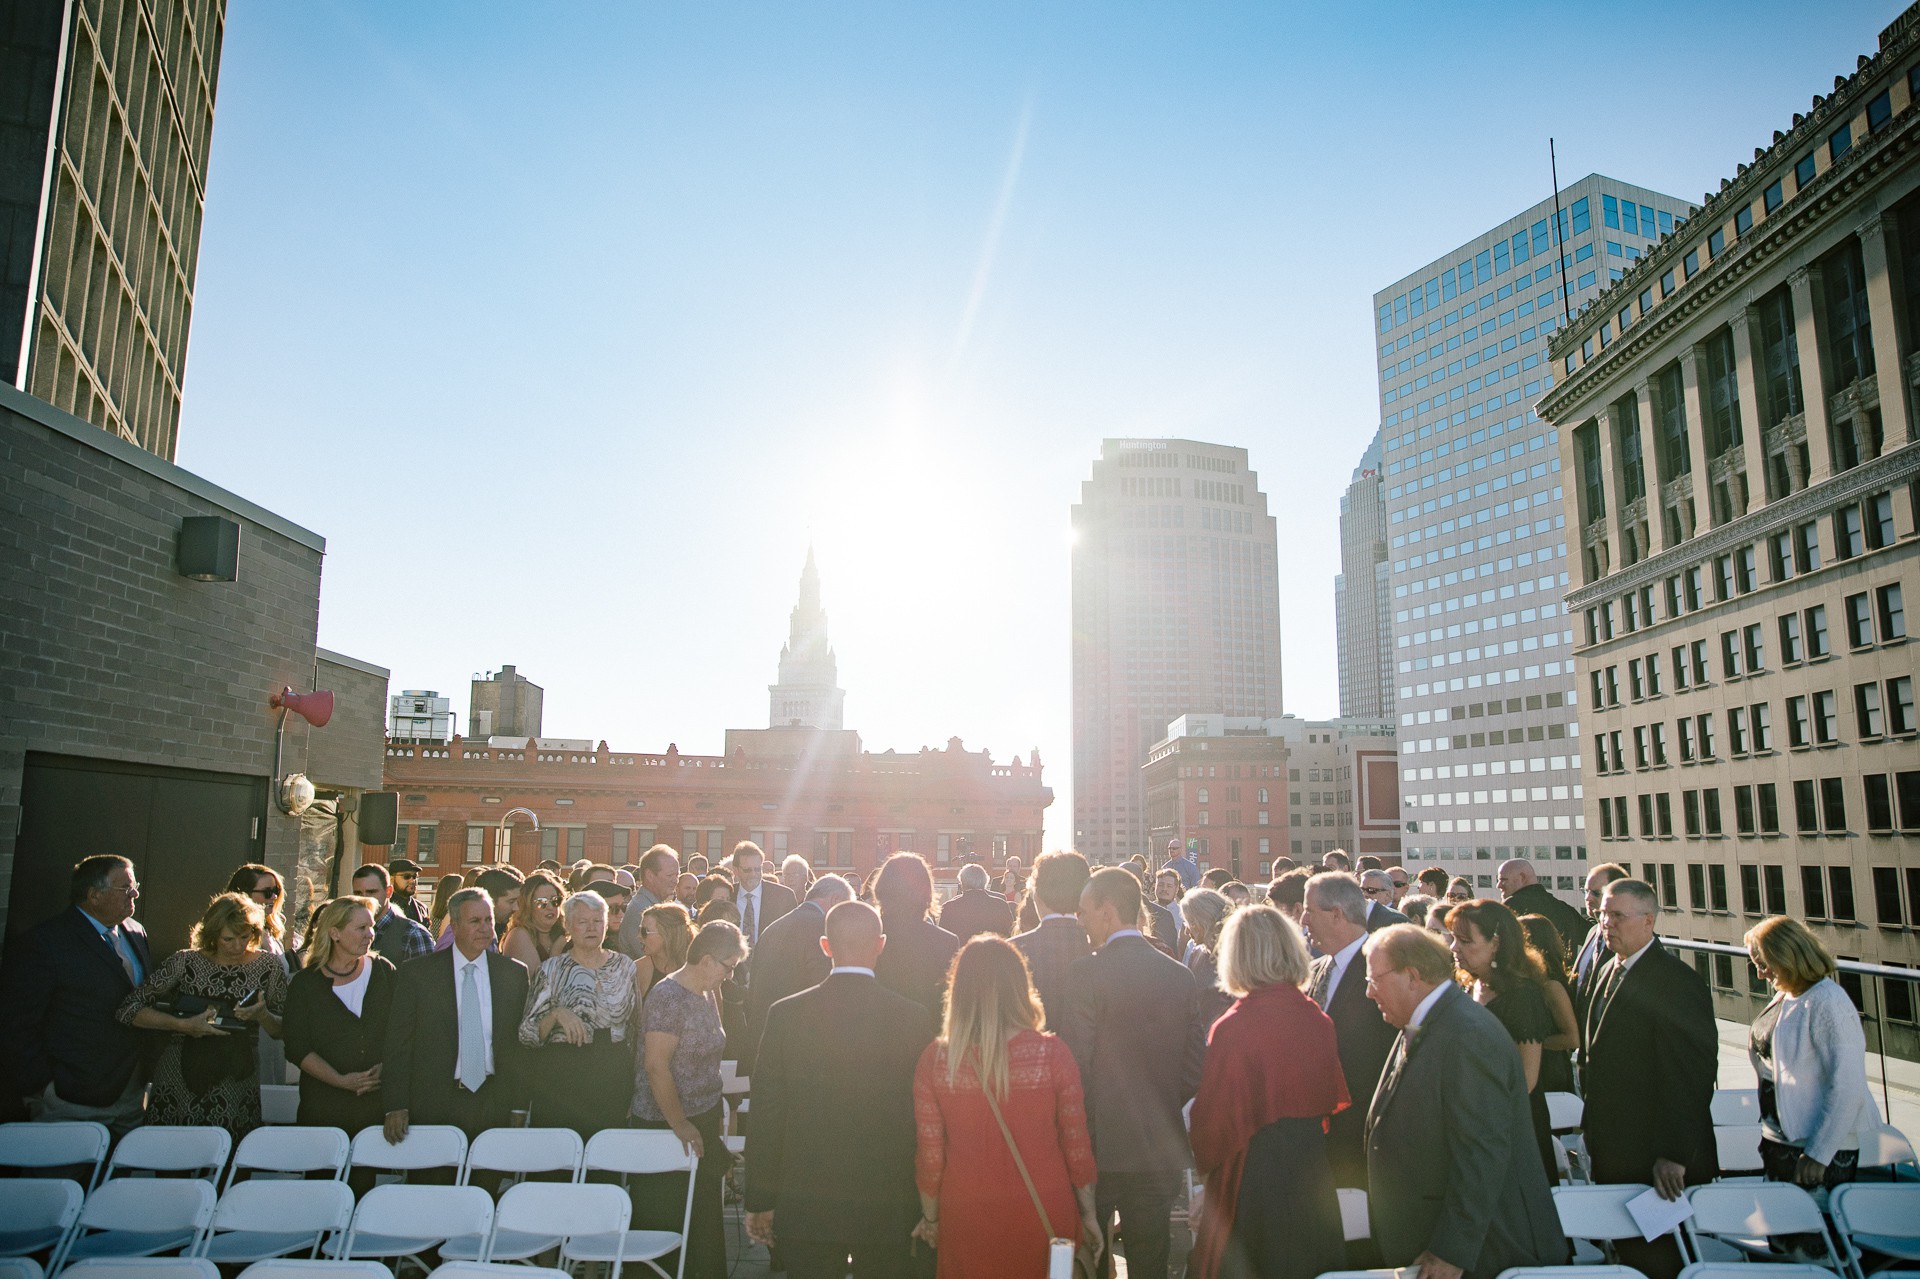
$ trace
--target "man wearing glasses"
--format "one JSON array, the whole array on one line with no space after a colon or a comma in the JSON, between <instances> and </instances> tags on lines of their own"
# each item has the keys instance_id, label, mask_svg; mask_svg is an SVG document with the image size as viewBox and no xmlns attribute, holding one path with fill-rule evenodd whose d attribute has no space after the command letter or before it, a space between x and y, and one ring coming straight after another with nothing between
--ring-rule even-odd
<instances>
[{"instance_id":1,"label":"man wearing glasses","mask_svg":"<svg viewBox=\"0 0 1920 1279\"><path fill-rule=\"evenodd\" d=\"M377 863L367 863L355 870L351 879L353 894L371 898L376 903L374 951L397 966L413 958L434 952L434 940L428 931L393 907L391 880L387 867Z\"/></svg>"},{"instance_id":2,"label":"man wearing glasses","mask_svg":"<svg viewBox=\"0 0 1920 1279\"><path fill-rule=\"evenodd\" d=\"M117 1020L117 1008L152 969L146 931L131 918L140 891L131 861L119 856L101 855L85 858L74 867L70 883L70 908L38 926L8 965L0 1017L8 1074L33 1119L41 1121L88 1120L103 1123L118 1137L143 1121L146 1082L139 1032Z\"/></svg>"},{"instance_id":3,"label":"man wearing glasses","mask_svg":"<svg viewBox=\"0 0 1920 1279\"><path fill-rule=\"evenodd\" d=\"M418 880L422 870L419 864L408 858L392 858L387 865L391 880L393 908L424 928L430 925L430 914L416 896Z\"/></svg>"},{"instance_id":4,"label":"man wearing glasses","mask_svg":"<svg viewBox=\"0 0 1920 1279\"><path fill-rule=\"evenodd\" d=\"M1375 932L1390 925L1409 922L1406 916L1393 908L1395 897L1395 885L1385 870L1367 870L1360 875L1359 879L1366 902L1366 928L1368 932Z\"/></svg>"}]
</instances>

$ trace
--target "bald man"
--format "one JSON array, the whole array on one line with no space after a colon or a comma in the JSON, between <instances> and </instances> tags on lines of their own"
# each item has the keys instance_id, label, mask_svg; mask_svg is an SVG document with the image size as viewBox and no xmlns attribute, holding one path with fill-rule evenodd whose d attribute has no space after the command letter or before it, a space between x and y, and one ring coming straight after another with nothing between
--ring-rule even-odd
<instances>
[{"instance_id":1,"label":"bald man","mask_svg":"<svg viewBox=\"0 0 1920 1279\"><path fill-rule=\"evenodd\" d=\"M1560 934L1563 948L1561 963L1570 967L1586 941L1590 922L1577 908L1555 896L1541 880L1532 862L1524 859L1512 859L1502 863L1498 869L1496 883L1506 905L1517 915L1536 914L1545 917Z\"/></svg>"},{"instance_id":2,"label":"bald man","mask_svg":"<svg viewBox=\"0 0 1920 1279\"><path fill-rule=\"evenodd\" d=\"M910 1274L909 1237L921 1213L915 1182L914 1076L919 1057L935 1033L932 1017L922 1005L878 985L873 968L886 943L879 914L864 903L845 900L829 909L820 945L833 964L825 981L771 1006L752 1078L753 1108L747 1146L746 1229L754 1241L777 1247L791 1279L845 1279L850 1265L856 1275Z\"/></svg>"}]
</instances>

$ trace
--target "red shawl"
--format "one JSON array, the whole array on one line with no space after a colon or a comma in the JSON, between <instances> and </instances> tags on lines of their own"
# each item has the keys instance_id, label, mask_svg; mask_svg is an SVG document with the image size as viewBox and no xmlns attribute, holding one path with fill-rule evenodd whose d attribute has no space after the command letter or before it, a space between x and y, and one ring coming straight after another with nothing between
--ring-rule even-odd
<instances>
[{"instance_id":1,"label":"red shawl","mask_svg":"<svg viewBox=\"0 0 1920 1279\"><path fill-rule=\"evenodd\" d=\"M1297 987L1277 983L1240 998L1212 1027L1202 1081L1192 1111L1190 1136L1196 1167L1208 1186L1189 1273L1197 1279L1213 1279L1230 1238L1248 1146L1257 1131L1278 1119L1331 1116L1351 1104L1338 1057L1334 1025L1323 1011Z\"/></svg>"}]
</instances>

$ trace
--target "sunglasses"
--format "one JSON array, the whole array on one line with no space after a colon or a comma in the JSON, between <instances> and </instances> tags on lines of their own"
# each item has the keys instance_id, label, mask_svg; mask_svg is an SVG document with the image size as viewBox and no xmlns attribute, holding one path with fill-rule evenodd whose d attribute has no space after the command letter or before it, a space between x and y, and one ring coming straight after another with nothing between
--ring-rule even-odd
<instances>
[{"instance_id":1,"label":"sunglasses","mask_svg":"<svg viewBox=\"0 0 1920 1279\"><path fill-rule=\"evenodd\" d=\"M1363 889L1363 893L1368 896L1388 894L1393 890L1390 888L1368 887Z\"/></svg>"},{"instance_id":2,"label":"sunglasses","mask_svg":"<svg viewBox=\"0 0 1920 1279\"><path fill-rule=\"evenodd\" d=\"M252 890L250 895L264 898L269 901L278 900L282 895L282 889L270 886Z\"/></svg>"}]
</instances>

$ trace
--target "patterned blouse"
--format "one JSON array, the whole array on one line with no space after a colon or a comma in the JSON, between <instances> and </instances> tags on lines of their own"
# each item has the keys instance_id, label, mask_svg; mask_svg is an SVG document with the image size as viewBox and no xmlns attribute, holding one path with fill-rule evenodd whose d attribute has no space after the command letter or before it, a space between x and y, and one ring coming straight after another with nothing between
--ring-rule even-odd
<instances>
[{"instance_id":1,"label":"patterned blouse","mask_svg":"<svg viewBox=\"0 0 1920 1279\"><path fill-rule=\"evenodd\" d=\"M200 950L190 948L175 952L148 974L146 980L129 995L116 1014L121 1022L130 1023L137 1012L183 994L237 1005L257 991L263 993L266 1007L277 1016L283 1011L289 977L283 957L261 948L252 959L237 965L222 965Z\"/></svg>"},{"instance_id":2,"label":"patterned blouse","mask_svg":"<svg viewBox=\"0 0 1920 1279\"><path fill-rule=\"evenodd\" d=\"M678 1040L671 1059L670 1072L684 1114L690 1118L704 1113L719 1104L722 1092L720 1065L726 1040L720 1017L712 1001L668 976L655 983L644 1001L641 1020L643 1032L676 1035ZM631 1113L639 1118L659 1121L666 1117L656 1101L644 1065L644 1047L636 1056L636 1084Z\"/></svg>"},{"instance_id":3,"label":"patterned blouse","mask_svg":"<svg viewBox=\"0 0 1920 1279\"><path fill-rule=\"evenodd\" d=\"M535 973L525 1015L519 1030L520 1041L527 1046L539 1046L538 1022L557 1009L570 1010L595 1032L596 1042L604 1037L614 1043L628 1042L634 1033L637 1008L635 996L636 972L633 959L608 950L598 970L581 965L569 952L546 959ZM546 1042L565 1043L565 1033L555 1026Z\"/></svg>"}]
</instances>

